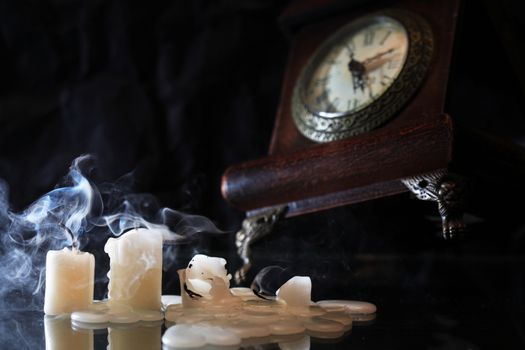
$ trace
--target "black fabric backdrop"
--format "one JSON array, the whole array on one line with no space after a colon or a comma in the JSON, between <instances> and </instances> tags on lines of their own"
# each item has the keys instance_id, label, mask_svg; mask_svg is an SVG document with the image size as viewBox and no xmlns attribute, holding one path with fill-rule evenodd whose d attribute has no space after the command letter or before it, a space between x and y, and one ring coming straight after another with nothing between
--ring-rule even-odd
<instances>
[{"instance_id":1,"label":"black fabric backdrop","mask_svg":"<svg viewBox=\"0 0 525 350\"><path fill-rule=\"evenodd\" d=\"M240 215L231 211L222 201L219 191L219 178L226 166L266 154L288 46L275 21L281 7L277 1L159 1L150 3L121 1L50 1L1 1L0 6L0 52L3 63L0 67L0 177L9 182L14 210L21 209L41 194L50 190L67 171L68 164L82 153L92 153L98 157L97 182L112 181L133 170L137 191L154 193L165 206L211 216L222 227L231 228L237 225Z\"/></svg>"},{"instance_id":2,"label":"black fabric backdrop","mask_svg":"<svg viewBox=\"0 0 525 350\"><path fill-rule=\"evenodd\" d=\"M156 194L164 205L209 216L226 229L237 228L241 216L226 205L219 194L220 176L227 166L266 155L289 44L276 20L286 2L257 0L239 1L154 1L146 5L140 1L0 1L0 76L0 176L10 184L13 209L20 209L54 186L65 173L71 160L83 153L94 153L99 159L97 181L113 181L127 172L134 171L137 191ZM522 92L509 62L508 53L483 4L467 3L460 28L450 87L449 111L456 119L521 141L525 132L521 100ZM517 8L513 25L523 23Z\"/></svg>"}]
</instances>

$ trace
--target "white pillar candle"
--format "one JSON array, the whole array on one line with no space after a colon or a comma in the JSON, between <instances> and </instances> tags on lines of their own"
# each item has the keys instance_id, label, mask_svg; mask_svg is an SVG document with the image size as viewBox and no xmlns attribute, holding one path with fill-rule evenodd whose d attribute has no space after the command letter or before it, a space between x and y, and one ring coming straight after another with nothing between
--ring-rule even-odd
<instances>
[{"instance_id":1,"label":"white pillar candle","mask_svg":"<svg viewBox=\"0 0 525 350\"><path fill-rule=\"evenodd\" d=\"M94 346L93 331L88 329L76 330L71 327L71 321L69 317L64 317L47 317L44 319L45 337L46 350L69 350L73 349L78 350L93 350Z\"/></svg>"},{"instance_id":2,"label":"white pillar candle","mask_svg":"<svg viewBox=\"0 0 525 350\"><path fill-rule=\"evenodd\" d=\"M121 237L108 239L104 249L110 258L110 264L108 294L108 301L110 308L116 309L120 307L133 309L150 310L161 310L162 251L163 237L160 231L142 228L125 232Z\"/></svg>"},{"instance_id":3,"label":"white pillar candle","mask_svg":"<svg viewBox=\"0 0 525 350\"><path fill-rule=\"evenodd\" d=\"M46 258L46 283L44 312L49 315L55 315L74 312L75 311L88 309L92 303L94 290L94 270L95 262L92 254L68 248L58 251L48 251Z\"/></svg>"}]
</instances>

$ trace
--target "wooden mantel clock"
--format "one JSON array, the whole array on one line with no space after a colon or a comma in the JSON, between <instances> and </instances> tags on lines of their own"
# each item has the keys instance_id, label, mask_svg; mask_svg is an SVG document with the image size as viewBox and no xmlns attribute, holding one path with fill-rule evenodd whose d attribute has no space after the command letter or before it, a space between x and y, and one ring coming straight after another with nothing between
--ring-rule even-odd
<instances>
[{"instance_id":1,"label":"wooden mantel clock","mask_svg":"<svg viewBox=\"0 0 525 350\"><path fill-rule=\"evenodd\" d=\"M411 190L421 199L437 201L443 220L443 235L448 238L464 230L461 207L460 182L447 172L452 153L453 129L450 117L443 111L456 22L459 9L458 0L404 0L393 2L372 2L371 6L351 7L348 1L307 1L296 1L283 13L282 22L291 32L291 50L285 74L280 104L277 114L269 153L267 157L231 167L223 174L222 195L234 206L247 212L247 218L237 236L237 246L245 264L236 277L242 280L250 266L249 254L250 244L270 232L275 221L284 216L292 216L395 194Z\"/></svg>"}]
</instances>

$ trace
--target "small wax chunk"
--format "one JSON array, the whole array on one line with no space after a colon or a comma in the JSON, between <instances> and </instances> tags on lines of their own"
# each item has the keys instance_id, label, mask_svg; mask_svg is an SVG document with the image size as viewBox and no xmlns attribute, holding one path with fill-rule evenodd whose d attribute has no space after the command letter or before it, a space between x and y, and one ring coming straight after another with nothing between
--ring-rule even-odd
<instances>
[{"instance_id":1,"label":"small wax chunk","mask_svg":"<svg viewBox=\"0 0 525 350\"><path fill-rule=\"evenodd\" d=\"M104 249L110 258L110 269L108 273L109 281L108 290L109 304L110 308L125 306L133 309L152 310L161 310L162 248L163 240L161 231L142 228L128 231L118 238L109 238Z\"/></svg>"},{"instance_id":2,"label":"small wax chunk","mask_svg":"<svg viewBox=\"0 0 525 350\"><path fill-rule=\"evenodd\" d=\"M257 298L252 289L245 287L233 287L235 288L230 288L230 292L235 296L238 296L244 298L248 298L252 299L253 298Z\"/></svg>"},{"instance_id":3,"label":"small wax chunk","mask_svg":"<svg viewBox=\"0 0 525 350\"><path fill-rule=\"evenodd\" d=\"M270 332L274 335L288 335L301 333L305 331L305 327L299 322L295 322L291 320L284 320L280 321L274 322L269 325Z\"/></svg>"},{"instance_id":4,"label":"small wax chunk","mask_svg":"<svg viewBox=\"0 0 525 350\"><path fill-rule=\"evenodd\" d=\"M323 300L316 303L327 310L339 310L343 309L351 314L364 314L366 315L375 313L377 311L377 307L373 304L368 302L348 300Z\"/></svg>"},{"instance_id":5,"label":"small wax chunk","mask_svg":"<svg viewBox=\"0 0 525 350\"><path fill-rule=\"evenodd\" d=\"M304 276L295 276L289 280L279 288L276 293L278 300L283 300L288 306L297 307L309 307L311 303L311 291L312 285L310 277Z\"/></svg>"},{"instance_id":6,"label":"small wax chunk","mask_svg":"<svg viewBox=\"0 0 525 350\"><path fill-rule=\"evenodd\" d=\"M230 304L230 306L238 305L242 303L242 299L232 294L229 287L231 276L225 268L226 260L222 258L205 256L207 255L196 254L189 263L186 269L181 269L176 272L178 272L182 294L181 297L182 305L186 308L204 307L204 304L211 305L221 305Z\"/></svg>"},{"instance_id":7,"label":"small wax chunk","mask_svg":"<svg viewBox=\"0 0 525 350\"><path fill-rule=\"evenodd\" d=\"M296 307L290 308L290 313L298 317L309 317L320 316L325 314L329 311L327 311L321 307L317 306L312 306L308 307L302 307L298 308Z\"/></svg>"},{"instance_id":8,"label":"small wax chunk","mask_svg":"<svg viewBox=\"0 0 525 350\"><path fill-rule=\"evenodd\" d=\"M196 314L184 314L184 316L177 320L178 319L171 319L167 317L165 318L169 321L175 322L179 324L199 324L203 322L207 322L212 321L215 319L212 315Z\"/></svg>"},{"instance_id":9,"label":"small wax chunk","mask_svg":"<svg viewBox=\"0 0 525 350\"><path fill-rule=\"evenodd\" d=\"M279 313L274 311L270 309L265 310L261 308L258 310L246 310L243 312L243 316L253 319L269 318L270 319L277 319L280 317Z\"/></svg>"},{"instance_id":10,"label":"small wax chunk","mask_svg":"<svg viewBox=\"0 0 525 350\"><path fill-rule=\"evenodd\" d=\"M71 320L75 322L88 323L96 323L100 324L109 322L109 316L107 312L103 311L90 310L88 311L79 311L71 313Z\"/></svg>"},{"instance_id":11,"label":"small wax chunk","mask_svg":"<svg viewBox=\"0 0 525 350\"><path fill-rule=\"evenodd\" d=\"M79 251L75 249L64 248L63 250L57 251L52 250L47 252L46 261L46 282L44 312L49 315L56 315L75 311L88 309L92 303L94 290L94 271L95 263L94 256L89 253Z\"/></svg>"},{"instance_id":12,"label":"small wax chunk","mask_svg":"<svg viewBox=\"0 0 525 350\"><path fill-rule=\"evenodd\" d=\"M109 316L109 322L112 323L117 323L124 324L135 323L139 321L140 320L140 316L136 313L132 312L126 312L122 313L111 313L107 316Z\"/></svg>"},{"instance_id":13,"label":"small wax chunk","mask_svg":"<svg viewBox=\"0 0 525 350\"><path fill-rule=\"evenodd\" d=\"M312 331L316 332L320 332L335 333L344 331L345 327L342 323L332 320L325 319L323 318L313 317L303 323L306 329Z\"/></svg>"},{"instance_id":14,"label":"small wax chunk","mask_svg":"<svg viewBox=\"0 0 525 350\"><path fill-rule=\"evenodd\" d=\"M204 296L209 296L213 285L213 279L219 278L223 280L225 288L229 288L231 276L227 271L225 267L226 263L225 259L217 257L212 257L200 254L196 254L189 263L186 269L186 282L189 288L194 292Z\"/></svg>"},{"instance_id":15,"label":"small wax chunk","mask_svg":"<svg viewBox=\"0 0 525 350\"><path fill-rule=\"evenodd\" d=\"M360 325L365 324L374 320L375 320L376 316L376 314L374 313L372 314L355 314L351 315L353 321L356 325Z\"/></svg>"}]
</instances>

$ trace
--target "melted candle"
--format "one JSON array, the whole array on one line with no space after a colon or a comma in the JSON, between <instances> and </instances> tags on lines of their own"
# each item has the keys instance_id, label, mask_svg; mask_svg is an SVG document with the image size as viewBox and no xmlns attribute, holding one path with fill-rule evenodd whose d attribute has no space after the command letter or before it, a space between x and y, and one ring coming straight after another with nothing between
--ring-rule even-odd
<instances>
[{"instance_id":1,"label":"melted candle","mask_svg":"<svg viewBox=\"0 0 525 350\"><path fill-rule=\"evenodd\" d=\"M356 315L372 314L377 309L371 303L336 300L315 303L311 301L311 281L309 277L297 276L286 282L278 291L275 299L265 300L258 297L248 288L229 288L230 275L226 272L224 259L197 255L190 262L187 268L179 271L182 295L179 303L166 306L165 319L173 325L167 330L162 338L163 345L168 348L195 348L208 345L217 346L227 346L254 345L254 339L260 339L261 343L276 342L281 336L309 335L321 338L336 338L341 336L352 327L352 318ZM302 345L298 348L308 348L309 338L303 337L301 341L288 345ZM283 346L288 343L283 340Z\"/></svg>"},{"instance_id":2,"label":"melted candle","mask_svg":"<svg viewBox=\"0 0 525 350\"><path fill-rule=\"evenodd\" d=\"M179 271L182 296L158 296L163 303L164 314L158 310L148 310L133 308L131 304L124 308L122 303L94 302L89 310L74 312L70 318L77 327L105 328L109 324L135 323L139 321L158 321L165 318L168 329L162 337L162 343L166 349L189 348L196 348L204 346L231 346L254 345L279 342L285 347L294 348L298 345L306 347L309 342L308 335L320 338L338 338L351 328L353 318L358 317L372 318L376 308L371 303L340 300L328 300L315 303L311 301L311 279L305 276L296 276L287 281L277 292L277 297L272 299L262 299L247 288L229 288L230 275L225 271L226 259L197 255L190 262L187 268ZM112 344L121 344L127 332L112 332ZM144 245L141 249L148 250L148 245ZM119 253L123 254L126 250L121 248ZM301 341L290 341L298 337Z\"/></svg>"},{"instance_id":3,"label":"melted candle","mask_svg":"<svg viewBox=\"0 0 525 350\"><path fill-rule=\"evenodd\" d=\"M71 315L71 319L78 327L105 328L106 323L123 324L129 324L141 321L159 321L165 319L161 309L162 247L162 235L160 231L142 228L128 231L118 238L110 238L105 245L105 252L110 256L110 264L108 293L109 299L103 302L97 301L88 309L79 309Z\"/></svg>"},{"instance_id":4,"label":"melted candle","mask_svg":"<svg viewBox=\"0 0 525 350\"><path fill-rule=\"evenodd\" d=\"M109 238L104 249L110 258L110 264L108 294L108 303L111 308L150 310L160 311L161 305L162 249L163 239L160 231L142 228L129 231L117 238Z\"/></svg>"}]
</instances>

